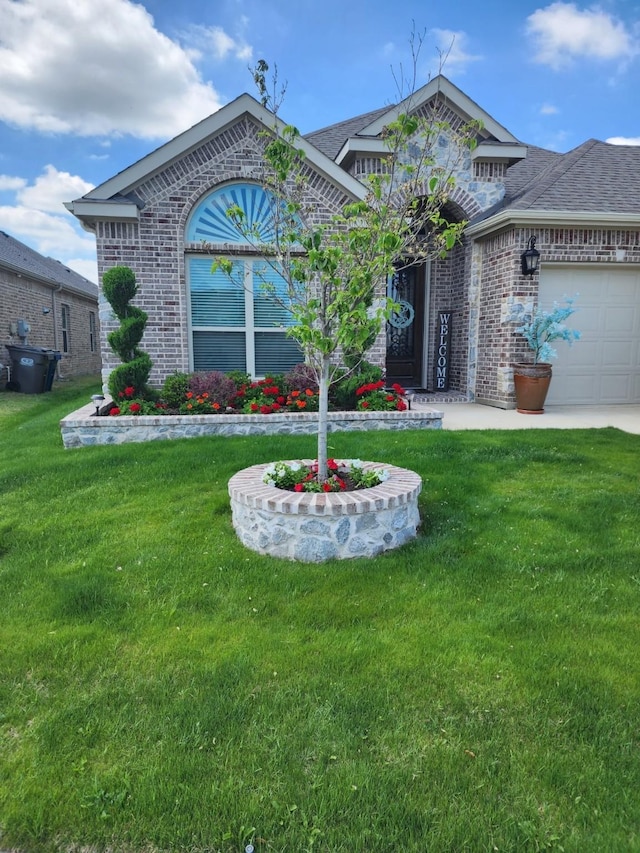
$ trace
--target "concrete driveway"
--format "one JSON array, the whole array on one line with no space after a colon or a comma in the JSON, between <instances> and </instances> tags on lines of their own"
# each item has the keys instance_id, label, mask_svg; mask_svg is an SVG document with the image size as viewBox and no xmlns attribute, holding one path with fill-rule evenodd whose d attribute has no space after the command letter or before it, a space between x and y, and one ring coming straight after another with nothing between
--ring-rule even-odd
<instances>
[{"instance_id":1,"label":"concrete driveway","mask_svg":"<svg viewBox=\"0 0 640 853\"><path fill-rule=\"evenodd\" d=\"M534 429L547 428L562 429L614 427L626 432L640 434L640 405L610 406L563 406L559 405L547 406L543 415L523 415L514 410L505 410L489 406L463 402L439 403L415 403L412 408L424 407L444 412L443 428L452 430L475 429Z\"/></svg>"}]
</instances>

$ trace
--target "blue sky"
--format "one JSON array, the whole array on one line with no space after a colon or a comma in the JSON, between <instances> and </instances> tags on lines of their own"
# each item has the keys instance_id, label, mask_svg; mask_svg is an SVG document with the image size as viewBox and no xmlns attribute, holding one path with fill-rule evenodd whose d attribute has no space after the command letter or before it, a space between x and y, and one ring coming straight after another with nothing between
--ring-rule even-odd
<instances>
[{"instance_id":1,"label":"blue sky","mask_svg":"<svg viewBox=\"0 0 640 853\"><path fill-rule=\"evenodd\" d=\"M403 0L233 0L143 0L0 0L0 229L96 281L95 242L64 209L63 202L77 198L246 91L255 95L249 69L260 57L277 66L280 80L288 85L281 116L305 133L396 101L398 92L395 80L412 69L410 38L413 29L424 38L417 69L417 86L438 72L439 57L448 55L442 72L521 141L564 152L590 138L640 145L640 0L603 0L596 4L518 0L455 0L435 3Z\"/></svg>"}]
</instances>

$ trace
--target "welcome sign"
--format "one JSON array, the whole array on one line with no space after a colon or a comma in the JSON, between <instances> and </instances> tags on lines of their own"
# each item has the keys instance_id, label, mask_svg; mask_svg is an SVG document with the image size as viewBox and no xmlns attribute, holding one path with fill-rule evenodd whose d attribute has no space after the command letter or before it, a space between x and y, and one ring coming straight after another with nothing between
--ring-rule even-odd
<instances>
[{"instance_id":1,"label":"welcome sign","mask_svg":"<svg viewBox=\"0 0 640 853\"><path fill-rule=\"evenodd\" d=\"M436 391L447 391L449 387L449 374L451 333L452 311L441 311L438 315L438 325L437 329L438 341L436 360Z\"/></svg>"}]
</instances>

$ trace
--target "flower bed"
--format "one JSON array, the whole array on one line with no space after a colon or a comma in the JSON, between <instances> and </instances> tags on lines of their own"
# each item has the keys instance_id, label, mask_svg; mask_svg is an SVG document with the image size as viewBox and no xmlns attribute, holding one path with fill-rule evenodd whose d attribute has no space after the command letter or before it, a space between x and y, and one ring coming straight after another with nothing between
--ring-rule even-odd
<instances>
[{"instance_id":1,"label":"flower bed","mask_svg":"<svg viewBox=\"0 0 640 853\"><path fill-rule=\"evenodd\" d=\"M228 488L231 501L233 525L240 540L248 548L262 554L306 562L320 562L334 558L374 557L384 551L397 548L416 537L419 524L418 499L422 484L421 478L413 471L386 464L363 462L364 470L385 470L389 476L377 486L356 491L311 493L281 490L263 481L268 464L255 465L240 471L230 479Z\"/></svg>"},{"instance_id":2,"label":"flower bed","mask_svg":"<svg viewBox=\"0 0 640 853\"><path fill-rule=\"evenodd\" d=\"M95 406L88 404L65 417L60 423L63 444L67 448L96 445L104 445L217 435L313 434L317 432L318 413L290 412L268 414L162 415L123 415L116 417L95 417ZM330 432L345 431L426 429L441 429L443 412L426 409L421 411L365 411L329 412L328 427Z\"/></svg>"}]
</instances>

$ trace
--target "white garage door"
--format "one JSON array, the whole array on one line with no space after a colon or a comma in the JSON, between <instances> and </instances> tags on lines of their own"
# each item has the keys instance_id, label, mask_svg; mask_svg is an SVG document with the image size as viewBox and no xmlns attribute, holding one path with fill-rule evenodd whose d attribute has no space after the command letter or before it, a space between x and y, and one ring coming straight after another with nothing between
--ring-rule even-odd
<instances>
[{"instance_id":1,"label":"white garage door","mask_svg":"<svg viewBox=\"0 0 640 853\"><path fill-rule=\"evenodd\" d=\"M557 345L558 357L553 363L553 378L547 399L548 404L640 404L640 269L634 268L581 266L567 267L546 265L540 269L540 306L545 310L551 310L554 301L563 304L566 296L578 295L575 314L567 321L572 327L581 331L582 339L570 346L561 340Z\"/></svg>"}]
</instances>

